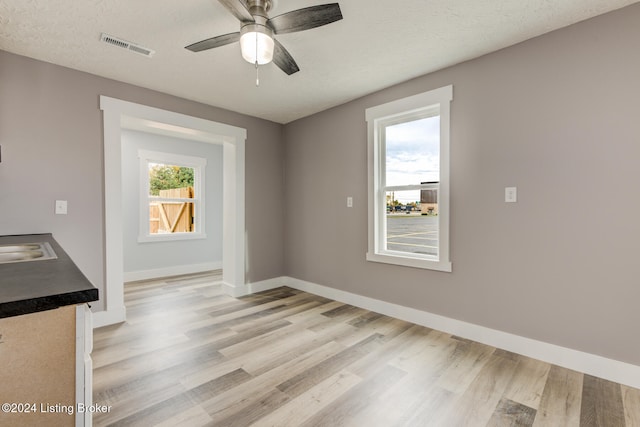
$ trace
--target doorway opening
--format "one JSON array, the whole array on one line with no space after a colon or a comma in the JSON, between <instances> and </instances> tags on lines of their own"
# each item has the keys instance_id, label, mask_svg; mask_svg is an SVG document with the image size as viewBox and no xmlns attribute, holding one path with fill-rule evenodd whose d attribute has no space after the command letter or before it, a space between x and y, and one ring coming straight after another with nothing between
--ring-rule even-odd
<instances>
[{"instance_id":1,"label":"doorway opening","mask_svg":"<svg viewBox=\"0 0 640 427\"><path fill-rule=\"evenodd\" d=\"M245 211L244 202L246 129L104 96L100 96L100 107L103 112L104 146L105 244L105 282L103 296L104 310L94 314L94 328L122 322L126 319L124 300L122 217L122 147L121 136L122 128L222 145L223 149L223 287L228 294L237 295L245 286Z\"/></svg>"}]
</instances>

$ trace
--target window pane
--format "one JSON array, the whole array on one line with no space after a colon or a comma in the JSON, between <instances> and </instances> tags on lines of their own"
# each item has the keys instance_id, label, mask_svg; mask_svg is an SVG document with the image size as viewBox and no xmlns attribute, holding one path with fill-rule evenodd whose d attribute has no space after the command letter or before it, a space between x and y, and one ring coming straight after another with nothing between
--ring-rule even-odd
<instances>
[{"instance_id":1,"label":"window pane","mask_svg":"<svg viewBox=\"0 0 640 427\"><path fill-rule=\"evenodd\" d=\"M194 168L181 166L157 163L149 163L149 196L157 196L170 198L184 197L185 191L172 191L194 186Z\"/></svg>"},{"instance_id":2,"label":"window pane","mask_svg":"<svg viewBox=\"0 0 640 427\"><path fill-rule=\"evenodd\" d=\"M194 168L181 166L155 163L149 163L149 234L160 234L194 232L194 202L187 200L176 201L167 199L194 199Z\"/></svg>"},{"instance_id":3,"label":"window pane","mask_svg":"<svg viewBox=\"0 0 640 427\"><path fill-rule=\"evenodd\" d=\"M418 254L438 256L438 225L437 192L436 188L411 191L391 191L386 193L386 250Z\"/></svg>"},{"instance_id":4,"label":"window pane","mask_svg":"<svg viewBox=\"0 0 640 427\"><path fill-rule=\"evenodd\" d=\"M440 182L440 115L406 122L385 127L386 167L386 186L414 185L427 182Z\"/></svg>"}]
</instances>

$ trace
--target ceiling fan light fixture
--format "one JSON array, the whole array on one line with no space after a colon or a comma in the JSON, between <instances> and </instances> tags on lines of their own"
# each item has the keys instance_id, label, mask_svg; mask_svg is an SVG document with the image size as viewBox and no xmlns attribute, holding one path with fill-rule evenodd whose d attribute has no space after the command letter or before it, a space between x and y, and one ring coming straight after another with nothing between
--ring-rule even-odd
<instances>
[{"instance_id":1,"label":"ceiling fan light fixture","mask_svg":"<svg viewBox=\"0 0 640 427\"><path fill-rule=\"evenodd\" d=\"M274 41L272 36L272 32L268 27L257 24L249 24L242 27L241 32L240 43L242 55L245 60L252 64L256 63L260 65L266 64L272 61L274 52Z\"/></svg>"},{"instance_id":2,"label":"ceiling fan light fixture","mask_svg":"<svg viewBox=\"0 0 640 427\"><path fill-rule=\"evenodd\" d=\"M255 66L257 75L259 65L272 62L289 76L300 70L292 56L282 44L274 39L273 34L277 35L303 31L326 25L344 19L338 2L307 7L295 10L270 18L268 14L276 0L218 0L226 9L240 21L240 31L208 38L184 47L193 52L199 52L223 46L237 42L241 43L241 54L245 60Z\"/></svg>"}]
</instances>

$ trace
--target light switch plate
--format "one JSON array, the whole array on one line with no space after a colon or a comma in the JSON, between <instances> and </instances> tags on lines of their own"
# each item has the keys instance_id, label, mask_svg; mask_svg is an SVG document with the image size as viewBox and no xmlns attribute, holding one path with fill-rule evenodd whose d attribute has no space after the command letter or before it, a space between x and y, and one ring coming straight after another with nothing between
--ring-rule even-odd
<instances>
[{"instance_id":1,"label":"light switch plate","mask_svg":"<svg viewBox=\"0 0 640 427\"><path fill-rule=\"evenodd\" d=\"M353 207L353 197L349 196L348 198L347 196L347 207Z\"/></svg>"},{"instance_id":2,"label":"light switch plate","mask_svg":"<svg viewBox=\"0 0 640 427\"><path fill-rule=\"evenodd\" d=\"M55 205L55 213L61 215L66 215L67 213L67 201L65 200L56 200Z\"/></svg>"}]
</instances>

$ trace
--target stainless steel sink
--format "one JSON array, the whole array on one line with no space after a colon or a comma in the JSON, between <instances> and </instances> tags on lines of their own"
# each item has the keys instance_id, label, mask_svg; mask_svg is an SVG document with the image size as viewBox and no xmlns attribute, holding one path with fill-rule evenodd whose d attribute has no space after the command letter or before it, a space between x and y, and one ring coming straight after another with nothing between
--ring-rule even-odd
<instances>
[{"instance_id":1,"label":"stainless steel sink","mask_svg":"<svg viewBox=\"0 0 640 427\"><path fill-rule=\"evenodd\" d=\"M0 264L44 260L56 259L57 257L51 246L48 242L40 242L36 243L26 243L18 244L0 245Z\"/></svg>"}]
</instances>

